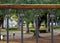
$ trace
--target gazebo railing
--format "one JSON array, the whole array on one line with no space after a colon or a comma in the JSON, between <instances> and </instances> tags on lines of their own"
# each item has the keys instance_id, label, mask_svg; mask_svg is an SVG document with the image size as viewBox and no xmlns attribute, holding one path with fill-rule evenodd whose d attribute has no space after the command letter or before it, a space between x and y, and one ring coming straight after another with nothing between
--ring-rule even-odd
<instances>
[{"instance_id":1,"label":"gazebo railing","mask_svg":"<svg viewBox=\"0 0 60 43\"><path fill-rule=\"evenodd\" d=\"M7 43L9 43L9 21L8 23L9 17L9 11L8 13L9 9L18 9L18 15L21 15L17 17L21 17L22 22L21 25L21 43L23 43L23 17L24 15L22 9L59 9L60 8L60 4L0 4L0 9L5 9L6 13L7 17L6 15L7 19ZM52 20L51 33L51 43L55 43L52 41L54 40L53 37L53 12L52 14L53 10L51 13L51 19L52 17L51 21ZM36 21L37 19L36 28L36 43L38 43L38 30L37 32L38 28L38 24L37 26L38 20L37 16L38 18L38 14L39 12L37 10L36 15ZM41 43L41 42L40 41L40 43Z\"/></svg>"}]
</instances>

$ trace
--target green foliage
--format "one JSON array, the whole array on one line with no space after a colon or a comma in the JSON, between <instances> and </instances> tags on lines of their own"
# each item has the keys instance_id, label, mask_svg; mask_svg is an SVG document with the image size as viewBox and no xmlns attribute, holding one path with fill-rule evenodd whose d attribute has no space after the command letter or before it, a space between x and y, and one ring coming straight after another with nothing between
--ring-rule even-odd
<instances>
[{"instance_id":1,"label":"green foliage","mask_svg":"<svg viewBox=\"0 0 60 43\"><path fill-rule=\"evenodd\" d=\"M31 10L27 9L29 10L25 10L24 15L25 13L25 21L29 22L33 21L34 17L34 15L33 10L29 9Z\"/></svg>"},{"instance_id":2,"label":"green foliage","mask_svg":"<svg viewBox=\"0 0 60 43\"><path fill-rule=\"evenodd\" d=\"M0 3L4 4L8 3L6 4L10 3L8 4L24 4L22 3L29 4L56 4L60 3L60 0L3 0L5 1L1 0L0 1Z\"/></svg>"}]
</instances>

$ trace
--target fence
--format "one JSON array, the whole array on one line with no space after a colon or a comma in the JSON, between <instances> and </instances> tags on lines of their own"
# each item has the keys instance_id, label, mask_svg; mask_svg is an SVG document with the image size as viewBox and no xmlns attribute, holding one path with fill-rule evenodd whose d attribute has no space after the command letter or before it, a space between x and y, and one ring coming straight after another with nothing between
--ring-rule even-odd
<instances>
[{"instance_id":1,"label":"fence","mask_svg":"<svg viewBox=\"0 0 60 43\"><path fill-rule=\"evenodd\" d=\"M18 11L18 16L19 14L18 18L22 18L21 19L22 20L21 27L21 43L23 43L23 20L24 14L23 13L23 9L37 9L35 10L36 14L36 43L38 43L38 23L37 25L38 21L38 12L39 14L38 9L52 9L51 12L51 16L50 14L51 18L52 21L50 22L52 23L51 28L51 43L55 43L52 41L54 40L53 37L53 20L54 14L53 13L53 9L59 9L60 8L60 4L0 4L0 9L5 9L5 13L7 16L6 15L7 19L7 43L9 43L9 21L8 23L9 17L9 9L17 9ZM19 23L20 23L20 22L19 21ZM19 19L19 20L20 20L20 19Z\"/></svg>"}]
</instances>

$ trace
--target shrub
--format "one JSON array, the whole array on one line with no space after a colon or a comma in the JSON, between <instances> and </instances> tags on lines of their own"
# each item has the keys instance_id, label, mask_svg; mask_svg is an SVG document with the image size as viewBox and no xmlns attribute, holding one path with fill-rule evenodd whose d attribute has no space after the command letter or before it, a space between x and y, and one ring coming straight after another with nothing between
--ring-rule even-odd
<instances>
[{"instance_id":1,"label":"shrub","mask_svg":"<svg viewBox=\"0 0 60 43\"><path fill-rule=\"evenodd\" d=\"M39 30L40 33L46 33L48 31L44 30ZM35 31L36 30L31 30L29 31L34 33Z\"/></svg>"},{"instance_id":2,"label":"shrub","mask_svg":"<svg viewBox=\"0 0 60 43\"><path fill-rule=\"evenodd\" d=\"M60 28L60 26L59 27L58 25L53 27L56 29Z\"/></svg>"},{"instance_id":3,"label":"shrub","mask_svg":"<svg viewBox=\"0 0 60 43\"><path fill-rule=\"evenodd\" d=\"M9 28L9 30L18 30L18 28Z\"/></svg>"}]
</instances>

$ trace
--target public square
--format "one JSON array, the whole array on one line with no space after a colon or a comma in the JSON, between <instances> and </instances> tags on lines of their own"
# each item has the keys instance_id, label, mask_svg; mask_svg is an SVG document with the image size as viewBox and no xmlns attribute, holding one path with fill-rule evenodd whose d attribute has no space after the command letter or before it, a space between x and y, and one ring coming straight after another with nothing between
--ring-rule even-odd
<instances>
[{"instance_id":1,"label":"public square","mask_svg":"<svg viewBox=\"0 0 60 43\"><path fill-rule=\"evenodd\" d=\"M38 43L51 43L51 33L40 33L40 38L38 39ZM33 34L28 34L24 33L24 41L23 39L24 43L35 43L36 41L35 37L33 37ZM21 43L21 39L20 41L21 37L21 36L17 34L18 32L17 32L13 41L12 35L9 36L10 39L8 40L10 40L9 43ZM55 30L54 33L54 43L60 43L60 31L59 33L60 30ZM6 43L6 36L3 42L3 40L1 41L0 42L2 43ZM20 34L21 33L19 33L19 34Z\"/></svg>"}]
</instances>

